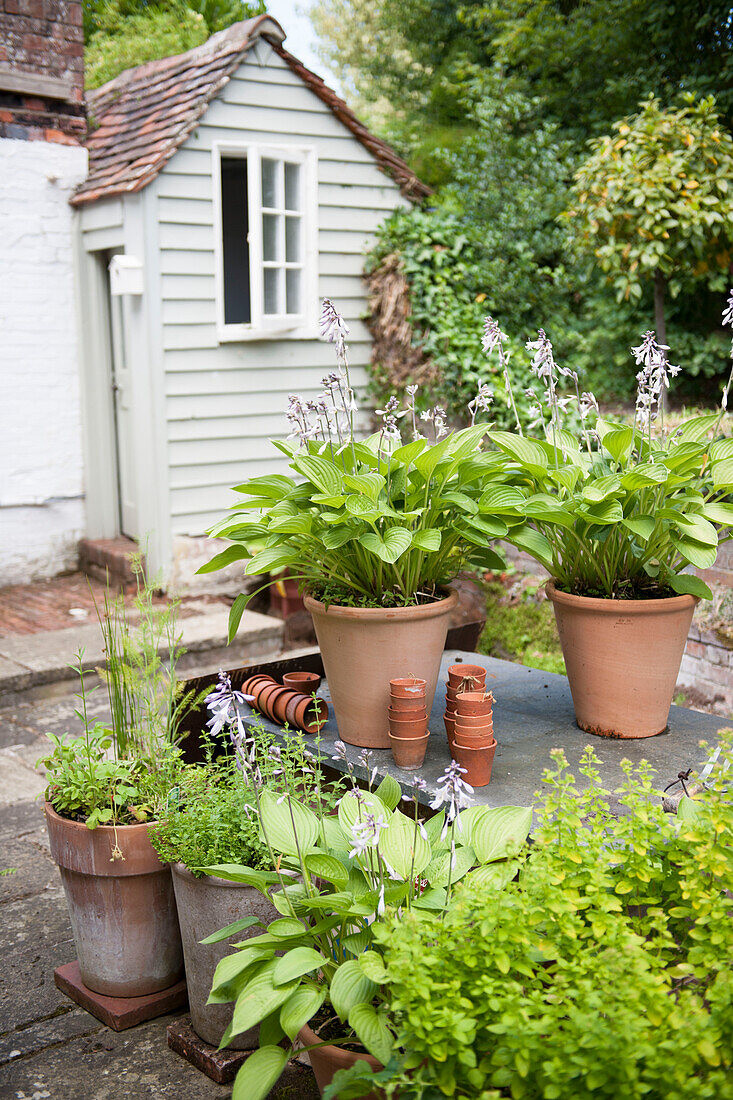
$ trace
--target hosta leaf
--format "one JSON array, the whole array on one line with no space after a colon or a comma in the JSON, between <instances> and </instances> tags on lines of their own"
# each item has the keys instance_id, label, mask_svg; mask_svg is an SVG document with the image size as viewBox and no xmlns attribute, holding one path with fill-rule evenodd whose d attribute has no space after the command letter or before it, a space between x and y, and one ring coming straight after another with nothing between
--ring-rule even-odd
<instances>
[{"instance_id":1,"label":"hosta leaf","mask_svg":"<svg viewBox=\"0 0 733 1100\"><path fill-rule=\"evenodd\" d=\"M385 562L391 564L397 561L410 547L412 540L412 533L405 528L394 527L389 529L382 535L376 532L367 532L359 537L360 544Z\"/></svg>"},{"instance_id":2,"label":"hosta leaf","mask_svg":"<svg viewBox=\"0 0 733 1100\"><path fill-rule=\"evenodd\" d=\"M466 877L466 883L470 883L485 889L500 890L513 880L520 866L520 860L504 860L474 868Z\"/></svg>"},{"instance_id":3,"label":"hosta leaf","mask_svg":"<svg viewBox=\"0 0 733 1100\"><path fill-rule=\"evenodd\" d=\"M525 500L525 495L519 490L511 486L496 485L488 488L484 491L479 500L479 507L481 511L495 514L519 512Z\"/></svg>"},{"instance_id":4,"label":"hosta leaf","mask_svg":"<svg viewBox=\"0 0 733 1100\"><path fill-rule=\"evenodd\" d=\"M677 816L680 821L687 822L695 821L698 817L701 809L700 804L688 796L683 795L677 807Z\"/></svg>"},{"instance_id":5,"label":"hosta leaf","mask_svg":"<svg viewBox=\"0 0 733 1100\"><path fill-rule=\"evenodd\" d=\"M643 463L633 467L621 476L620 480L623 487L627 489L635 489L662 483L667 480L669 472L665 465L658 463Z\"/></svg>"},{"instance_id":6,"label":"hosta leaf","mask_svg":"<svg viewBox=\"0 0 733 1100\"><path fill-rule=\"evenodd\" d=\"M712 502L704 505L703 514L706 519L718 524L728 526L733 526L733 504L721 502Z\"/></svg>"},{"instance_id":7,"label":"hosta leaf","mask_svg":"<svg viewBox=\"0 0 733 1100\"><path fill-rule=\"evenodd\" d=\"M236 1000L232 1020L232 1034L236 1035L253 1027L277 1009L285 1002L296 987L296 983L275 986L273 982L274 961L267 964L251 978Z\"/></svg>"},{"instance_id":8,"label":"hosta leaf","mask_svg":"<svg viewBox=\"0 0 733 1100\"><path fill-rule=\"evenodd\" d=\"M336 971L331 980L330 987L330 999L336 1012L343 1021L347 1020L351 1009L357 1004L370 1002L376 993L378 987L362 970L357 960L346 960Z\"/></svg>"},{"instance_id":9,"label":"hosta leaf","mask_svg":"<svg viewBox=\"0 0 733 1100\"><path fill-rule=\"evenodd\" d=\"M209 936L199 941L203 945L218 943L230 938L247 929L256 925L262 926L262 923L258 917L251 915L234 922L230 924Z\"/></svg>"},{"instance_id":10,"label":"hosta leaf","mask_svg":"<svg viewBox=\"0 0 733 1100\"><path fill-rule=\"evenodd\" d=\"M358 525L351 526L344 525L327 529L320 536L320 540L327 549L337 549L344 545L358 536L360 528Z\"/></svg>"},{"instance_id":11,"label":"hosta leaf","mask_svg":"<svg viewBox=\"0 0 733 1100\"><path fill-rule=\"evenodd\" d=\"M476 816L470 824L470 842L480 863L484 864L515 855L525 842L532 824L532 808L507 806L492 809L484 808L484 813Z\"/></svg>"},{"instance_id":12,"label":"hosta leaf","mask_svg":"<svg viewBox=\"0 0 733 1100\"><path fill-rule=\"evenodd\" d=\"M623 519L623 511L620 501L613 499L605 499L596 504L588 505L583 513L592 524L615 524L619 522Z\"/></svg>"},{"instance_id":13,"label":"hosta leaf","mask_svg":"<svg viewBox=\"0 0 733 1100\"><path fill-rule=\"evenodd\" d=\"M417 875L426 868L431 858L431 845L421 834L413 822L399 811L395 810L387 828L380 835L379 848L383 858L395 872L403 878L407 878L411 872Z\"/></svg>"},{"instance_id":14,"label":"hosta leaf","mask_svg":"<svg viewBox=\"0 0 733 1100\"><path fill-rule=\"evenodd\" d=\"M306 928L304 923L291 917L282 917L284 918L276 919L269 924L267 930L268 934L277 938L289 938L295 936L300 936L305 932Z\"/></svg>"},{"instance_id":15,"label":"hosta leaf","mask_svg":"<svg viewBox=\"0 0 733 1100\"><path fill-rule=\"evenodd\" d=\"M714 462L711 466L711 472L713 484L716 488L733 487L733 458L729 458L724 460Z\"/></svg>"},{"instance_id":16,"label":"hosta leaf","mask_svg":"<svg viewBox=\"0 0 733 1100\"><path fill-rule=\"evenodd\" d=\"M441 494L436 503L447 502L456 506L462 510L472 515L478 512L478 504L473 498L464 493L456 491Z\"/></svg>"},{"instance_id":17,"label":"hosta leaf","mask_svg":"<svg viewBox=\"0 0 733 1100\"><path fill-rule=\"evenodd\" d=\"M308 983L303 983L293 992L282 1006L280 1012L280 1024L284 1032L291 1040L295 1038L300 1030L313 1016L321 1006L326 996L326 988Z\"/></svg>"},{"instance_id":18,"label":"hosta leaf","mask_svg":"<svg viewBox=\"0 0 733 1100\"><path fill-rule=\"evenodd\" d=\"M347 792L340 800L338 810L338 821L348 840L351 847L351 828L357 821L362 820L366 814L371 814L377 819L381 818L385 822L389 822L393 813L375 792L360 791L360 797L358 801Z\"/></svg>"},{"instance_id":19,"label":"hosta leaf","mask_svg":"<svg viewBox=\"0 0 733 1100\"><path fill-rule=\"evenodd\" d=\"M203 574L213 572L226 567L234 562L250 558L251 554L245 546L235 543L219 553L197 570L197 574Z\"/></svg>"},{"instance_id":20,"label":"hosta leaf","mask_svg":"<svg viewBox=\"0 0 733 1100\"><path fill-rule=\"evenodd\" d=\"M246 495L252 496L269 497L274 500L281 500L296 487L295 480L285 475L273 474L260 477L252 478L241 484L233 487L233 491Z\"/></svg>"},{"instance_id":21,"label":"hosta leaf","mask_svg":"<svg viewBox=\"0 0 733 1100\"><path fill-rule=\"evenodd\" d=\"M698 442L704 439L707 434L715 425L718 419L718 414L705 414L705 415L693 417L685 421L681 427L678 437L680 441L687 441Z\"/></svg>"},{"instance_id":22,"label":"hosta leaf","mask_svg":"<svg viewBox=\"0 0 733 1100\"><path fill-rule=\"evenodd\" d=\"M697 597L701 599L712 599L713 597L711 590L707 584L700 578L693 574L686 574L673 575L669 579L669 584L677 594L689 594Z\"/></svg>"},{"instance_id":23,"label":"hosta leaf","mask_svg":"<svg viewBox=\"0 0 733 1100\"><path fill-rule=\"evenodd\" d=\"M430 529L424 529L413 533L412 538L412 545L422 550L429 552L435 552L440 548L442 536L440 530L432 528Z\"/></svg>"},{"instance_id":24,"label":"hosta leaf","mask_svg":"<svg viewBox=\"0 0 733 1100\"><path fill-rule=\"evenodd\" d=\"M274 986L281 986L307 974L320 969L326 960L322 954L313 948L305 946L300 946L288 950L285 955L277 959L273 971L272 978Z\"/></svg>"},{"instance_id":25,"label":"hosta leaf","mask_svg":"<svg viewBox=\"0 0 733 1100\"><path fill-rule=\"evenodd\" d=\"M339 859L328 853L315 852L306 854L304 858L307 869L318 878L332 883L339 891L347 887L349 879L349 871Z\"/></svg>"},{"instance_id":26,"label":"hosta leaf","mask_svg":"<svg viewBox=\"0 0 733 1100\"><path fill-rule=\"evenodd\" d=\"M675 537L673 533L670 540L687 562L698 568L710 568L714 565L717 558L717 546L710 546L685 537Z\"/></svg>"},{"instance_id":27,"label":"hosta leaf","mask_svg":"<svg viewBox=\"0 0 733 1100\"><path fill-rule=\"evenodd\" d=\"M343 480L346 487L369 498L372 502L376 502L380 493L386 484L386 480L382 475L375 472L369 472L356 475L349 474L344 476Z\"/></svg>"},{"instance_id":28,"label":"hosta leaf","mask_svg":"<svg viewBox=\"0 0 733 1100\"><path fill-rule=\"evenodd\" d=\"M641 516L623 518L621 522L625 527L644 541L647 541L653 532L656 524L653 516Z\"/></svg>"},{"instance_id":29,"label":"hosta leaf","mask_svg":"<svg viewBox=\"0 0 733 1100\"><path fill-rule=\"evenodd\" d=\"M356 1004L349 1013L348 1023L368 1051L384 1065L390 1060L394 1044L394 1039L385 1022L372 1005L364 1004Z\"/></svg>"},{"instance_id":30,"label":"hosta leaf","mask_svg":"<svg viewBox=\"0 0 733 1100\"><path fill-rule=\"evenodd\" d=\"M260 807L261 827L273 849L277 852L292 855L316 845L319 832L319 820L313 812L301 803L288 797L280 803L274 792L265 789L260 796ZM295 833L293 828L295 822Z\"/></svg>"},{"instance_id":31,"label":"hosta leaf","mask_svg":"<svg viewBox=\"0 0 733 1100\"><path fill-rule=\"evenodd\" d=\"M325 842L324 846L331 851L347 851L352 846L349 838L344 832L337 818L331 815L323 816L321 823L323 838Z\"/></svg>"},{"instance_id":32,"label":"hosta leaf","mask_svg":"<svg viewBox=\"0 0 733 1100\"><path fill-rule=\"evenodd\" d=\"M733 459L733 438L728 437L715 440L710 446L708 450L709 458L711 462L717 462L729 459Z\"/></svg>"},{"instance_id":33,"label":"hosta leaf","mask_svg":"<svg viewBox=\"0 0 733 1100\"><path fill-rule=\"evenodd\" d=\"M243 571L248 575L278 571L294 563L298 558L298 552L286 545L282 545L261 551L252 557Z\"/></svg>"},{"instance_id":34,"label":"hosta leaf","mask_svg":"<svg viewBox=\"0 0 733 1100\"><path fill-rule=\"evenodd\" d=\"M220 990L224 990L251 966L273 957L275 950L274 946L267 946L241 949L221 959L216 967L212 981L211 995L216 995Z\"/></svg>"},{"instance_id":35,"label":"hosta leaf","mask_svg":"<svg viewBox=\"0 0 733 1100\"><path fill-rule=\"evenodd\" d=\"M621 487L619 478L615 475L609 475L604 477L598 478L584 486L582 491L582 495L585 500L594 504L606 499L610 495L620 491Z\"/></svg>"},{"instance_id":36,"label":"hosta leaf","mask_svg":"<svg viewBox=\"0 0 733 1100\"><path fill-rule=\"evenodd\" d=\"M546 537L532 527L522 526L523 527L512 528L508 536L509 541L520 549L524 550L536 559L551 572L553 568L552 561L552 549Z\"/></svg>"},{"instance_id":37,"label":"hosta leaf","mask_svg":"<svg viewBox=\"0 0 733 1100\"><path fill-rule=\"evenodd\" d=\"M687 513L676 518L674 522L682 535L687 538L691 538L706 545L717 546L718 542L717 531L713 524L697 513Z\"/></svg>"},{"instance_id":38,"label":"hosta leaf","mask_svg":"<svg viewBox=\"0 0 733 1100\"><path fill-rule=\"evenodd\" d=\"M428 445L427 439L418 439L396 449L390 456L391 460L395 460L400 463L407 465L413 462L417 456L423 452Z\"/></svg>"},{"instance_id":39,"label":"hosta leaf","mask_svg":"<svg viewBox=\"0 0 733 1100\"><path fill-rule=\"evenodd\" d=\"M603 435L602 442L603 447L607 450L614 460L619 461L627 457L633 445L634 437L633 429L629 426L622 426L624 427L612 428Z\"/></svg>"},{"instance_id":40,"label":"hosta leaf","mask_svg":"<svg viewBox=\"0 0 733 1100\"><path fill-rule=\"evenodd\" d=\"M453 884L460 880L476 864L476 857L472 848L467 846L458 846L453 854L449 851L443 851L433 858L423 873L423 877L434 887L448 886L449 881Z\"/></svg>"},{"instance_id":41,"label":"hosta leaf","mask_svg":"<svg viewBox=\"0 0 733 1100\"><path fill-rule=\"evenodd\" d=\"M368 497L363 494L354 494L346 498L346 509L354 516L372 522L379 518L381 513L372 501Z\"/></svg>"},{"instance_id":42,"label":"hosta leaf","mask_svg":"<svg viewBox=\"0 0 733 1100\"><path fill-rule=\"evenodd\" d=\"M324 458L316 456L303 456L295 457L292 464L295 469L315 485L322 492L329 495L340 495L342 491L342 473L330 462Z\"/></svg>"},{"instance_id":43,"label":"hosta leaf","mask_svg":"<svg viewBox=\"0 0 733 1100\"><path fill-rule=\"evenodd\" d=\"M311 532L313 520L311 515L302 515L287 516L270 522L269 531L280 534L298 534L307 535Z\"/></svg>"},{"instance_id":44,"label":"hosta leaf","mask_svg":"<svg viewBox=\"0 0 733 1100\"><path fill-rule=\"evenodd\" d=\"M390 810L396 809L402 797L402 790L399 783L391 775L385 775L379 785L376 789L375 793Z\"/></svg>"},{"instance_id":45,"label":"hosta leaf","mask_svg":"<svg viewBox=\"0 0 733 1100\"><path fill-rule=\"evenodd\" d=\"M501 450L508 454L533 476L542 477L547 469L548 465L547 455L543 447L536 441L504 431L490 431L488 436Z\"/></svg>"},{"instance_id":46,"label":"hosta leaf","mask_svg":"<svg viewBox=\"0 0 733 1100\"><path fill-rule=\"evenodd\" d=\"M440 442L430 446L413 460L413 464L420 475L425 481L429 481L439 462L446 457L453 441L450 435Z\"/></svg>"},{"instance_id":47,"label":"hosta leaf","mask_svg":"<svg viewBox=\"0 0 733 1100\"><path fill-rule=\"evenodd\" d=\"M289 1059L289 1051L278 1046L263 1046L250 1054L238 1072L234 1082L231 1100L265 1100L280 1077Z\"/></svg>"},{"instance_id":48,"label":"hosta leaf","mask_svg":"<svg viewBox=\"0 0 733 1100\"><path fill-rule=\"evenodd\" d=\"M359 956L366 952L371 942L371 935L369 931L364 930L357 933L351 934L345 937L342 942L344 947L354 955Z\"/></svg>"}]
</instances>

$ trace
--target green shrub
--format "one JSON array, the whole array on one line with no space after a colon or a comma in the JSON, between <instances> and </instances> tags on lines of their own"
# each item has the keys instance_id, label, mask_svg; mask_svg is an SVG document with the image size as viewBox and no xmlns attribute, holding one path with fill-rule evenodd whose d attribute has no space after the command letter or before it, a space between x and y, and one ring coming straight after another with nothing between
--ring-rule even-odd
<instances>
[{"instance_id":1,"label":"green shrub","mask_svg":"<svg viewBox=\"0 0 733 1100\"><path fill-rule=\"evenodd\" d=\"M731 886L733 882L733 806L723 787L721 761L711 791L699 802L683 799L678 817L664 814L646 762L634 768L626 761L619 816L613 816L611 795L601 788L595 755L587 748L580 765L581 783L575 780L560 749L553 753L555 767L546 774L533 846L518 879L499 892L465 885L443 920L412 912L376 927L373 933L384 954L380 983L404 1056L387 1067L387 1093L404 1099L439 1100L440 1096L540 1100L696 1100L733 1098L733 934ZM725 731L721 760L732 760L733 731ZM339 1081L335 1096L360 1095Z\"/></svg>"}]
</instances>

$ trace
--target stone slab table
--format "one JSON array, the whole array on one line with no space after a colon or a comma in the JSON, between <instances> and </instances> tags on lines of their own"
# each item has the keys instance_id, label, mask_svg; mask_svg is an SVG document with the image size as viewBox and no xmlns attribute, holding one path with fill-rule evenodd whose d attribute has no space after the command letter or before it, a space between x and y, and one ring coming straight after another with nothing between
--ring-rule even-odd
<instances>
[{"instance_id":1,"label":"stone slab table","mask_svg":"<svg viewBox=\"0 0 733 1100\"><path fill-rule=\"evenodd\" d=\"M417 773L397 768L390 750L371 750L370 767L377 767L377 784L386 773L398 780L405 793L410 793L415 774L421 776L427 784L427 791L417 793L420 802L427 805L434 796L438 779L451 760L443 720L447 667L460 661L487 668L487 689L494 693L494 729L497 745L490 785L475 790L475 803L493 806L531 804L540 785L543 772L551 763L550 751L562 747L574 773L585 747L590 744L601 761L600 771L604 787L613 792L624 779L620 761L627 759L637 763L645 758L657 771L656 783L660 789L677 778L678 772L701 765L707 755L699 745L703 741L715 746L718 730L733 723L716 716L676 706L671 708L668 731L655 737L636 740L609 739L589 734L577 728L567 677L457 649L444 651L439 682L429 721L430 738L424 764ZM302 736L333 770L346 772L346 763L334 758L338 731L332 707L327 724L322 729L318 747L315 737ZM368 771L359 762L360 748L348 745L345 750L358 778L365 779ZM283 729L247 708L246 721L259 721L278 738L283 739ZM324 680L318 694L329 700L328 686Z\"/></svg>"}]
</instances>

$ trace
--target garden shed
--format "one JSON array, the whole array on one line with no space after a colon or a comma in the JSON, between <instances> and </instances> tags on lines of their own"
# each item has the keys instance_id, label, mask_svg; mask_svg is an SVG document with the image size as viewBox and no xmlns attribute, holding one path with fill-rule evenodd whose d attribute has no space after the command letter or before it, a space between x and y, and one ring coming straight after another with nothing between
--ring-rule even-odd
<instances>
[{"instance_id":1,"label":"garden shed","mask_svg":"<svg viewBox=\"0 0 733 1100\"><path fill-rule=\"evenodd\" d=\"M201 536L233 500L229 486L279 466L268 438L285 434L284 411L289 391L314 398L324 374L333 368L333 349L318 336L319 300L330 296L348 320L355 386L363 385L371 350L370 334L362 319L368 305L362 276L365 254L381 221L393 210L429 193L395 152L367 130L332 90L283 48L284 31L266 14L231 26L192 51L130 69L89 95L89 174L71 201L76 209L88 534L95 539L123 534L146 541L150 570L173 582L191 573L210 553Z\"/></svg>"}]
</instances>

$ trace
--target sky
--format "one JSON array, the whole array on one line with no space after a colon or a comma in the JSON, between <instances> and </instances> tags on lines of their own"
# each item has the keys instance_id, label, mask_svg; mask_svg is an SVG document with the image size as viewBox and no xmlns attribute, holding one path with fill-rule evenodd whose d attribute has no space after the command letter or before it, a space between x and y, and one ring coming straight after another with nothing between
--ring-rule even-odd
<instances>
[{"instance_id":1,"label":"sky","mask_svg":"<svg viewBox=\"0 0 733 1100\"><path fill-rule=\"evenodd\" d=\"M308 0L267 0L267 10L281 25L287 36L284 45L287 50L338 91L338 81L319 59L316 52L316 35L307 13Z\"/></svg>"}]
</instances>

